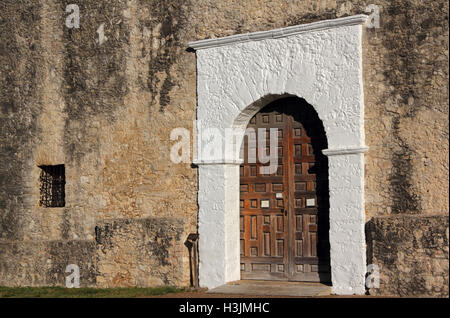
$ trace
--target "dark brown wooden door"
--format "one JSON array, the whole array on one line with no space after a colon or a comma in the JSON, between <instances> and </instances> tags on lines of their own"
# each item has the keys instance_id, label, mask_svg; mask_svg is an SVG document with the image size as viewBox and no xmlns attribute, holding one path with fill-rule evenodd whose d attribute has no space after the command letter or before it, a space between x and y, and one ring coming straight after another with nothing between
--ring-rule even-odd
<instances>
[{"instance_id":1,"label":"dark brown wooden door","mask_svg":"<svg viewBox=\"0 0 450 318\"><path fill-rule=\"evenodd\" d=\"M328 230L328 182L326 157L321 154L320 150L326 147L326 141L321 124L312 108L301 99L293 98L286 98L274 102L257 113L250 121L248 128L253 129L258 139L258 129L265 129L266 145L265 152L269 154L269 128L277 128L277 141L278 167L273 174L261 174L261 167L270 163L261 163L258 156L255 163L249 156L254 150L248 138L244 138L244 163L240 168L240 205L241 279L287 280L294 281L330 281ZM260 151L256 142L256 154Z\"/></svg>"}]
</instances>

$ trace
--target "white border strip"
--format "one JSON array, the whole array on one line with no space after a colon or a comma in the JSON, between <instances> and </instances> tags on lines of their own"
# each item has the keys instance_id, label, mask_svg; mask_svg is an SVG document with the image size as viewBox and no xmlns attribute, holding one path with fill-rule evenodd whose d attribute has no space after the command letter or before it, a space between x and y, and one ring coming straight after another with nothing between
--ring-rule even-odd
<instances>
[{"instance_id":1,"label":"white border strip","mask_svg":"<svg viewBox=\"0 0 450 318\"><path fill-rule=\"evenodd\" d=\"M212 39L208 39L190 42L188 44L189 48L197 50L245 42L279 38L306 32L321 30L335 27L363 24L367 21L368 16L363 14L352 16L315 22L307 24L298 25L272 30L241 34Z\"/></svg>"},{"instance_id":2,"label":"white border strip","mask_svg":"<svg viewBox=\"0 0 450 318\"><path fill-rule=\"evenodd\" d=\"M240 165L244 163L244 161L242 160L194 160L193 163L195 165Z\"/></svg>"},{"instance_id":3,"label":"white border strip","mask_svg":"<svg viewBox=\"0 0 450 318\"><path fill-rule=\"evenodd\" d=\"M354 148L331 149L326 149L322 150L322 153L327 156L345 155L350 154L354 154L365 153L369 148L366 146L362 147Z\"/></svg>"}]
</instances>

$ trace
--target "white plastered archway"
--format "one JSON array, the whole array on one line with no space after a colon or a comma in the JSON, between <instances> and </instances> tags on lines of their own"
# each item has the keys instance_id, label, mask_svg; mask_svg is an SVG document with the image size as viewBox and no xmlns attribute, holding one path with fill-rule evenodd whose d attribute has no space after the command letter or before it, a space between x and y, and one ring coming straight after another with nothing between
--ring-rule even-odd
<instances>
[{"instance_id":1,"label":"white plastered archway","mask_svg":"<svg viewBox=\"0 0 450 318\"><path fill-rule=\"evenodd\" d=\"M361 46L362 28L368 16L358 15L274 30L192 42L189 46L197 51L197 129L200 145L202 132L211 128L221 136L226 136L229 128L240 128L237 134L237 144L243 139L243 132L252 116L275 96L291 95L303 98L314 107L324 125L329 147L323 151L329 158L330 222L330 251L333 294L361 294L365 293L366 254L364 228L365 221L364 206L364 153L367 149L364 136L364 107L362 77L362 50ZM211 288L240 279L239 210L239 161L238 151L230 151L226 148L219 156L199 150L195 162L199 167L199 190L198 194L199 212L199 278L201 286ZM213 147L220 148L222 144L218 143Z\"/></svg>"}]
</instances>

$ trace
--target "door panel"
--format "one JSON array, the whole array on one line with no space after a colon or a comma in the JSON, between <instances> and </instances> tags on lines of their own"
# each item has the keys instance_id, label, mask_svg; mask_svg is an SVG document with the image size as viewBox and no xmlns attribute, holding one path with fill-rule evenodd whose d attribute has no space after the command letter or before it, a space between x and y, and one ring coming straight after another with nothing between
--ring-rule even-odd
<instances>
[{"instance_id":1,"label":"door panel","mask_svg":"<svg viewBox=\"0 0 450 318\"><path fill-rule=\"evenodd\" d=\"M248 139L244 138L244 163L240 168L240 199L241 279L287 280L300 281L329 281L328 203L327 175L323 172L327 167L326 157L315 154L315 148L323 147L323 142L314 148L313 141L321 139L308 137L308 132L315 134L314 123L308 121L310 115L307 111L302 119L293 111L299 108L299 99L288 98L277 101L266 107L252 118L248 127L254 128L258 137L257 129L278 128L277 138L278 170L271 175L261 174L260 167L266 165L260 162L258 157L256 161L249 160L249 151L258 153L259 149L254 149ZM266 154L269 147L269 138L266 139Z\"/></svg>"},{"instance_id":2,"label":"door panel","mask_svg":"<svg viewBox=\"0 0 450 318\"><path fill-rule=\"evenodd\" d=\"M248 126L255 129L256 136L258 141L258 128L278 128L277 138L278 166L276 172L270 175L262 174L260 168L265 165L260 162L258 156L255 163L249 162L249 139L244 139L244 163L241 167L240 183L241 187L241 267L243 279L260 279L283 280L287 279L286 267L288 256L288 227L285 209L287 194L286 180L287 170L285 151L286 142L285 138L286 124L286 115L276 111L268 109L267 111L259 113L252 118ZM267 150L270 144L266 143ZM259 150L256 146L256 155Z\"/></svg>"}]
</instances>

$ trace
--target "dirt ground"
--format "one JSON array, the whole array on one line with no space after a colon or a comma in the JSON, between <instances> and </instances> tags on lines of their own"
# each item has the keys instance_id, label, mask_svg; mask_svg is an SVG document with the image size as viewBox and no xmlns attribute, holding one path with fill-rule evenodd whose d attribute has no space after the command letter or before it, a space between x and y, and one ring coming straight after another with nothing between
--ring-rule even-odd
<instances>
[{"instance_id":1,"label":"dirt ground","mask_svg":"<svg viewBox=\"0 0 450 318\"><path fill-rule=\"evenodd\" d=\"M202 289L194 290L190 291L177 293L172 293L163 295L153 296L150 298L399 298L397 297L387 297L364 295L353 295L349 296L335 295L308 297L286 296L271 296L253 295L231 294L217 294L207 293L207 289Z\"/></svg>"}]
</instances>

